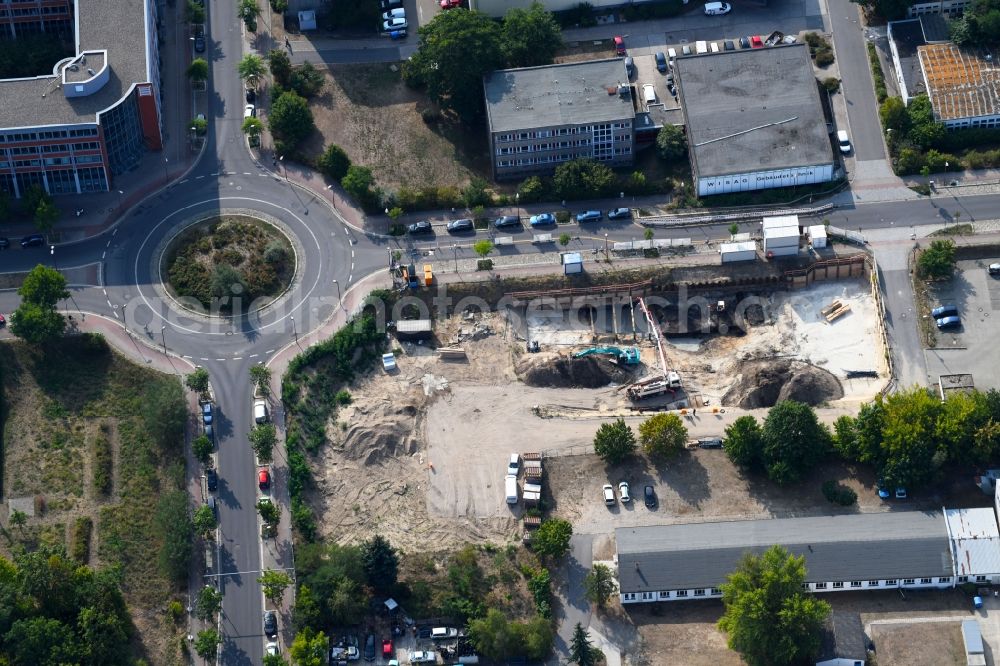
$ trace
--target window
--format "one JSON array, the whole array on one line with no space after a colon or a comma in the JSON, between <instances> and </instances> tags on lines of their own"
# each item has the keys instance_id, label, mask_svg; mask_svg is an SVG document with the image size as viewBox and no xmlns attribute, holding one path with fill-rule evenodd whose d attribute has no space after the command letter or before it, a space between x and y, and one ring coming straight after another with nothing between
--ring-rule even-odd
<instances>
[{"instance_id":1,"label":"window","mask_svg":"<svg viewBox=\"0 0 1000 666\"><path fill-rule=\"evenodd\" d=\"M861 588L862 586L862 581L851 581L850 583L850 587L853 588Z\"/></svg>"},{"instance_id":2,"label":"window","mask_svg":"<svg viewBox=\"0 0 1000 666\"><path fill-rule=\"evenodd\" d=\"M660 599L669 599L670 595L669 591L659 591L658 595Z\"/></svg>"},{"instance_id":3,"label":"window","mask_svg":"<svg viewBox=\"0 0 1000 666\"><path fill-rule=\"evenodd\" d=\"M653 594L655 593L649 592L643 592L642 595L642 599L645 600L652 600L653 598Z\"/></svg>"},{"instance_id":4,"label":"window","mask_svg":"<svg viewBox=\"0 0 1000 666\"><path fill-rule=\"evenodd\" d=\"M869 581L868 582L868 586L871 587L878 587L880 584L878 580L871 580Z\"/></svg>"},{"instance_id":5,"label":"window","mask_svg":"<svg viewBox=\"0 0 1000 666\"><path fill-rule=\"evenodd\" d=\"M930 584L932 583L932 579L930 578L924 578L920 579L920 584Z\"/></svg>"},{"instance_id":6,"label":"window","mask_svg":"<svg viewBox=\"0 0 1000 666\"><path fill-rule=\"evenodd\" d=\"M983 575L977 575L976 578L976 582L987 582L987 576Z\"/></svg>"},{"instance_id":7,"label":"window","mask_svg":"<svg viewBox=\"0 0 1000 666\"><path fill-rule=\"evenodd\" d=\"M676 598L683 598L688 596L688 591L686 590L677 590L675 594Z\"/></svg>"},{"instance_id":8,"label":"window","mask_svg":"<svg viewBox=\"0 0 1000 666\"><path fill-rule=\"evenodd\" d=\"M721 589L717 588L711 588L710 594L713 596L720 596L723 594L722 593Z\"/></svg>"},{"instance_id":9,"label":"window","mask_svg":"<svg viewBox=\"0 0 1000 666\"><path fill-rule=\"evenodd\" d=\"M634 594L636 593L625 593L624 595L624 599L627 600L634 600L636 595Z\"/></svg>"},{"instance_id":10,"label":"window","mask_svg":"<svg viewBox=\"0 0 1000 666\"><path fill-rule=\"evenodd\" d=\"M832 585L833 589L843 589L845 583L841 582L834 582Z\"/></svg>"},{"instance_id":11,"label":"window","mask_svg":"<svg viewBox=\"0 0 1000 666\"><path fill-rule=\"evenodd\" d=\"M820 590L825 590L827 587L827 583L816 583L815 585L815 589Z\"/></svg>"},{"instance_id":12,"label":"window","mask_svg":"<svg viewBox=\"0 0 1000 666\"><path fill-rule=\"evenodd\" d=\"M703 589L695 589L694 592L694 596L698 597L701 596L705 596L707 590Z\"/></svg>"},{"instance_id":13,"label":"window","mask_svg":"<svg viewBox=\"0 0 1000 666\"><path fill-rule=\"evenodd\" d=\"M908 579L903 579L903 584L906 585L910 585L914 584L915 580L916 579L910 578L906 578Z\"/></svg>"},{"instance_id":14,"label":"window","mask_svg":"<svg viewBox=\"0 0 1000 666\"><path fill-rule=\"evenodd\" d=\"M897 584L897 580L895 579L888 579L884 582L886 586L892 586Z\"/></svg>"},{"instance_id":15,"label":"window","mask_svg":"<svg viewBox=\"0 0 1000 666\"><path fill-rule=\"evenodd\" d=\"M959 575L958 580L959 583L963 583L968 582L969 578L968 576L960 576Z\"/></svg>"},{"instance_id":16,"label":"window","mask_svg":"<svg viewBox=\"0 0 1000 666\"><path fill-rule=\"evenodd\" d=\"M938 583L950 583L952 578L948 577L941 577L939 578L938 579Z\"/></svg>"}]
</instances>

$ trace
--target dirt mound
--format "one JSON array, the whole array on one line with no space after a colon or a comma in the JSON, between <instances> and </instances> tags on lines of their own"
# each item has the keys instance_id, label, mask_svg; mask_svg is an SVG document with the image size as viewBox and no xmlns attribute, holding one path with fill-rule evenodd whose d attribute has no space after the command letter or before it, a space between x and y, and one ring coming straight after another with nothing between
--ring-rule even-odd
<instances>
[{"instance_id":1,"label":"dirt mound","mask_svg":"<svg viewBox=\"0 0 1000 666\"><path fill-rule=\"evenodd\" d=\"M563 356L547 357L529 356L520 362L516 369L518 375L526 385L535 387L558 388L600 388L613 383L618 384L626 383L632 380L632 373L605 358L593 356L577 358Z\"/></svg>"},{"instance_id":2,"label":"dirt mound","mask_svg":"<svg viewBox=\"0 0 1000 666\"><path fill-rule=\"evenodd\" d=\"M786 360L756 360L740 362L736 368L737 380L721 399L723 405L749 409L770 407L783 400L793 400L816 406L827 401L843 398L844 394L839 380L829 371L802 361Z\"/></svg>"},{"instance_id":3,"label":"dirt mound","mask_svg":"<svg viewBox=\"0 0 1000 666\"><path fill-rule=\"evenodd\" d=\"M345 410L341 415L330 439L338 447L339 451L346 459L358 461L364 465L380 464L384 459L411 455L417 450L418 444L414 425L418 415L418 408L412 404L381 403L373 406L355 406L353 410Z\"/></svg>"}]
</instances>

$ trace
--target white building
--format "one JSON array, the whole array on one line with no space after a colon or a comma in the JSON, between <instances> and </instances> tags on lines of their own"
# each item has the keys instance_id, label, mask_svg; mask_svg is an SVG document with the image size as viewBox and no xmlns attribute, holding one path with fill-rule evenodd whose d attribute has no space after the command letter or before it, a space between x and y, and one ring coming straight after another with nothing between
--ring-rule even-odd
<instances>
[{"instance_id":1,"label":"white building","mask_svg":"<svg viewBox=\"0 0 1000 666\"><path fill-rule=\"evenodd\" d=\"M616 529L617 555L620 596L622 604L721 597L720 587L728 574L735 570L745 552L760 554L776 543L796 556L804 556L807 572L806 589L816 592L896 588L948 588L964 583L1000 583L1000 532L992 507L928 512L916 511L622 528Z\"/></svg>"},{"instance_id":2,"label":"white building","mask_svg":"<svg viewBox=\"0 0 1000 666\"><path fill-rule=\"evenodd\" d=\"M768 258L779 256L788 256L797 255L799 251L800 233L799 221L797 215L765 217L762 220L763 250Z\"/></svg>"}]
</instances>

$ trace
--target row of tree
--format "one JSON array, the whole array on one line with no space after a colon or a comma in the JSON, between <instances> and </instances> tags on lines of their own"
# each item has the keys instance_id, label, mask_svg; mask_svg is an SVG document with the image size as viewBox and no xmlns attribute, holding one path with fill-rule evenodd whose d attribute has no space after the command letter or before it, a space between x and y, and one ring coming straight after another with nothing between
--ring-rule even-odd
<instances>
[{"instance_id":1,"label":"row of tree","mask_svg":"<svg viewBox=\"0 0 1000 666\"><path fill-rule=\"evenodd\" d=\"M688 436L687 430L679 416L674 413L659 413L640 423L638 440L630 426L621 417L610 423L605 423L600 426L594 438L594 448L596 453L609 464L619 464L635 453L640 443L644 452L654 458L662 460L675 456L684 449Z\"/></svg>"}]
</instances>

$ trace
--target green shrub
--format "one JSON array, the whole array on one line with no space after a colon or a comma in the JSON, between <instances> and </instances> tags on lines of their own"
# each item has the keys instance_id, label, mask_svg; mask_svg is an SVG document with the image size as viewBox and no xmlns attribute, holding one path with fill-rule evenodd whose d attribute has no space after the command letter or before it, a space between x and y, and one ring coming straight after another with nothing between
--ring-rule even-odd
<instances>
[{"instance_id":1,"label":"green shrub","mask_svg":"<svg viewBox=\"0 0 1000 666\"><path fill-rule=\"evenodd\" d=\"M821 48L816 51L814 59L817 66L824 68L834 63L834 56L832 50L827 48Z\"/></svg>"},{"instance_id":2,"label":"green shrub","mask_svg":"<svg viewBox=\"0 0 1000 666\"><path fill-rule=\"evenodd\" d=\"M492 270L494 265L492 259L481 259L477 261L477 271L488 271Z\"/></svg>"},{"instance_id":3,"label":"green shrub","mask_svg":"<svg viewBox=\"0 0 1000 666\"><path fill-rule=\"evenodd\" d=\"M823 87L831 94L835 93L839 90L841 83L840 79L833 77L828 77L822 80Z\"/></svg>"},{"instance_id":4,"label":"green shrub","mask_svg":"<svg viewBox=\"0 0 1000 666\"><path fill-rule=\"evenodd\" d=\"M822 485L822 491L824 496L829 502L843 506L853 506L857 501L857 495L854 490L845 486L842 486L833 480L827 480Z\"/></svg>"},{"instance_id":5,"label":"green shrub","mask_svg":"<svg viewBox=\"0 0 1000 666\"><path fill-rule=\"evenodd\" d=\"M339 405L348 405L352 403L352 398L348 390L342 389L336 393L335 398L335 402Z\"/></svg>"},{"instance_id":6,"label":"green shrub","mask_svg":"<svg viewBox=\"0 0 1000 666\"><path fill-rule=\"evenodd\" d=\"M71 556L79 563L84 564L88 562L90 552L91 534L93 525L90 517L84 516L76 519L74 523L71 545Z\"/></svg>"},{"instance_id":7,"label":"green shrub","mask_svg":"<svg viewBox=\"0 0 1000 666\"><path fill-rule=\"evenodd\" d=\"M106 434L102 432L96 436L93 442L93 488L95 493L103 497L111 496L113 482L113 456L111 443Z\"/></svg>"},{"instance_id":8,"label":"green shrub","mask_svg":"<svg viewBox=\"0 0 1000 666\"><path fill-rule=\"evenodd\" d=\"M882 68L878 56L877 49L873 43L868 42L867 47L877 101L881 104L888 98L888 93Z\"/></svg>"}]
</instances>

